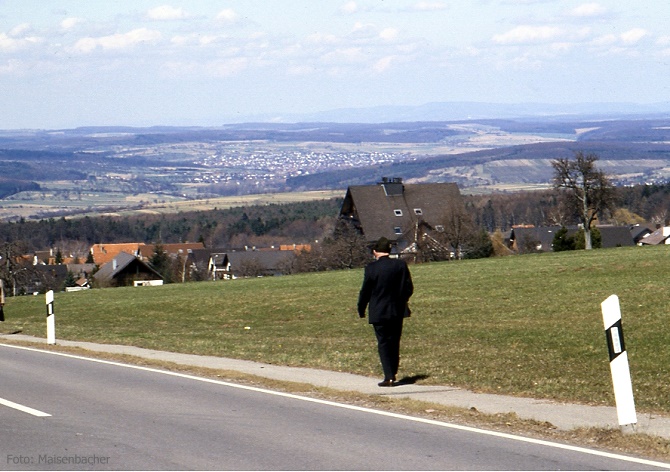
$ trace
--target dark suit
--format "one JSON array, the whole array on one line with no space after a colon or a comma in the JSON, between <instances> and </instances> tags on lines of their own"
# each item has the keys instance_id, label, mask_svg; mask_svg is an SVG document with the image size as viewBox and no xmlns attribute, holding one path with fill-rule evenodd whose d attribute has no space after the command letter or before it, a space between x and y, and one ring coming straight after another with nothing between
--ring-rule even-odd
<instances>
[{"instance_id":1,"label":"dark suit","mask_svg":"<svg viewBox=\"0 0 670 472\"><path fill-rule=\"evenodd\" d=\"M383 256L371 263L365 268L364 279L359 295L358 304L358 313L361 318L365 317L365 311L367 306L369 323L373 325L378 342L378 351L384 372L385 380L395 379L398 370L400 341L404 316L409 316L409 311L407 305L409 299L413 293L413 285L410 272L405 262L399 259L392 259L387 256Z\"/></svg>"}]
</instances>

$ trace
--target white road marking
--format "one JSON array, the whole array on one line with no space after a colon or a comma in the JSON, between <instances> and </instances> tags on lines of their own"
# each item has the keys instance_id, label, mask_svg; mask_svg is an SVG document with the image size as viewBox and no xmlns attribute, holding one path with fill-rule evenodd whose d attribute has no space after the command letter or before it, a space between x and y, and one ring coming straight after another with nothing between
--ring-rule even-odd
<instances>
[{"instance_id":1,"label":"white road marking","mask_svg":"<svg viewBox=\"0 0 670 472\"><path fill-rule=\"evenodd\" d=\"M0 404L35 416L42 417L48 417L52 415L14 402L1 398L0 399Z\"/></svg>"},{"instance_id":2,"label":"white road marking","mask_svg":"<svg viewBox=\"0 0 670 472\"><path fill-rule=\"evenodd\" d=\"M554 448L572 451L597 456L655 467L670 469L670 463L654 461L628 456L543 440L519 436L434 420L367 408L297 395L223 381L152 368L110 361L39 349L0 343L0 346L49 354L76 359L167 375L240 389L304 401L373 414L463 431L502 438Z\"/></svg>"}]
</instances>

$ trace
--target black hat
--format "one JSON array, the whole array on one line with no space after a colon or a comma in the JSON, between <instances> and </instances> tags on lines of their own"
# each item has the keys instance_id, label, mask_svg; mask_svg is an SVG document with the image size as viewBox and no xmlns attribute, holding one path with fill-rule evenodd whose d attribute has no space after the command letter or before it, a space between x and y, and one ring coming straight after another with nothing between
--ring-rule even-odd
<instances>
[{"instance_id":1,"label":"black hat","mask_svg":"<svg viewBox=\"0 0 670 472\"><path fill-rule=\"evenodd\" d=\"M381 237L375 244L373 247L373 250L380 253L390 253L391 249L391 245L390 241L386 238L385 237Z\"/></svg>"}]
</instances>

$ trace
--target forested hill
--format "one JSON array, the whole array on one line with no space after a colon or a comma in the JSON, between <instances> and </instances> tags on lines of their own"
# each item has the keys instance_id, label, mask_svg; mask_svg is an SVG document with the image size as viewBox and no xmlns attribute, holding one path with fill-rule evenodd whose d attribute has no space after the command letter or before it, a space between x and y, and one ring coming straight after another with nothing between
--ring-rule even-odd
<instances>
[{"instance_id":1,"label":"forested hill","mask_svg":"<svg viewBox=\"0 0 670 472\"><path fill-rule=\"evenodd\" d=\"M317 201L286 204L279 204L171 214L122 217L103 216L95 217L49 219L37 221L21 221L13 223L0 223L0 242L20 242L32 250L48 249L75 242L88 246L98 243L138 242L149 243L203 242L207 247L242 247L246 245L256 245L266 247L273 245L311 242L330 232L341 207L341 198Z\"/></svg>"},{"instance_id":2,"label":"forested hill","mask_svg":"<svg viewBox=\"0 0 670 472\"><path fill-rule=\"evenodd\" d=\"M0 176L0 199L4 198L7 196L15 194L19 192L31 190L39 190L40 188L39 184L30 181L15 179L8 179Z\"/></svg>"}]
</instances>

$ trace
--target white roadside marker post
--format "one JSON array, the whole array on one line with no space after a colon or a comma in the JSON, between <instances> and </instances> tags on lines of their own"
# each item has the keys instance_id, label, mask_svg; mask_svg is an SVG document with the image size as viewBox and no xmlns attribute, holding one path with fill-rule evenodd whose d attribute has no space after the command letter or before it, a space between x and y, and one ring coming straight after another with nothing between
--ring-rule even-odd
<instances>
[{"instance_id":1,"label":"white roadside marker post","mask_svg":"<svg viewBox=\"0 0 670 472\"><path fill-rule=\"evenodd\" d=\"M47 344L56 344L55 327L54 302L54 293L52 289L46 293L46 307L47 315L46 319L47 325Z\"/></svg>"},{"instance_id":2,"label":"white roadside marker post","mask_svg":"<svg viewBox=\"0 0 670 472\"><path fill-rule=\"evenodd\" d=\"M625 347L622 328L620 307L618 295L610 295L601 305L610 359L610 366L614 390L619 426L624 433L634 431L637 423L631 378L627 353Z\"/></svg>"}]
</instances>

